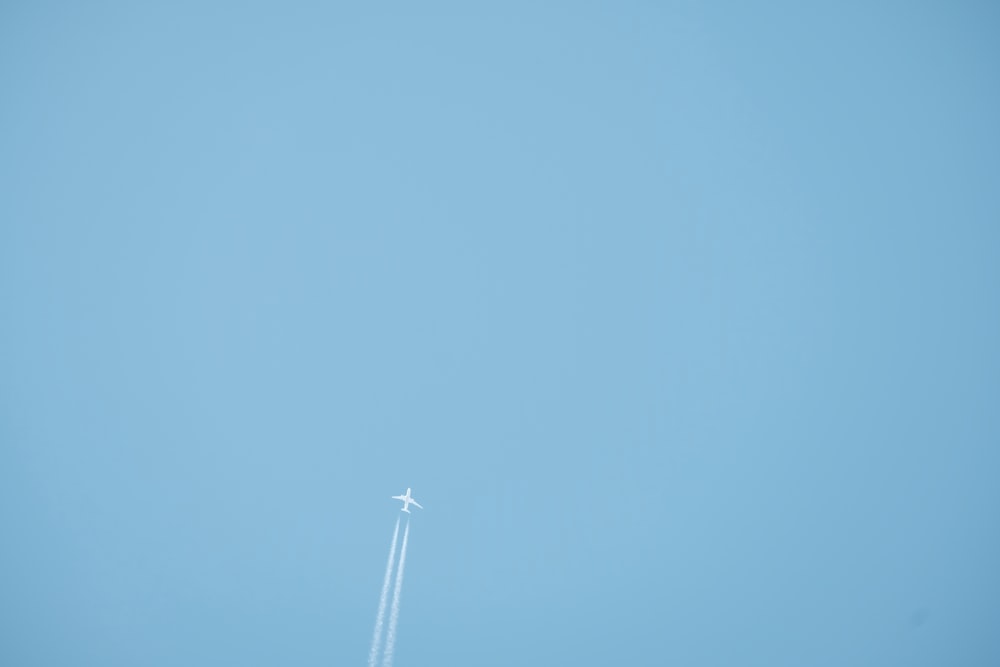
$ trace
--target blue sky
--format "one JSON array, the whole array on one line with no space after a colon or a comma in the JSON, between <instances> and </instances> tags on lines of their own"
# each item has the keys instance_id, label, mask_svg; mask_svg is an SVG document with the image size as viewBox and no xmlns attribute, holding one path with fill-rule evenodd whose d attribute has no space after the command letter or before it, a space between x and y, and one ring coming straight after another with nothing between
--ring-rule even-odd
<instances>
[{"instance_id":1,"label":"blue sky","mask_svg":"<svg viewBox=\"0 0 1000 667\"><path fill-rule=\"evenodd\" d=\"M408 486L427 509L412 516L396 665L994 665L1000 662L1000 410L1000 160L999 11L988 2L658 3L95 3L5 2L0 14L0 663L15 665L361 665L366 658L399 494Z\"/></svg>"}]
</instances>

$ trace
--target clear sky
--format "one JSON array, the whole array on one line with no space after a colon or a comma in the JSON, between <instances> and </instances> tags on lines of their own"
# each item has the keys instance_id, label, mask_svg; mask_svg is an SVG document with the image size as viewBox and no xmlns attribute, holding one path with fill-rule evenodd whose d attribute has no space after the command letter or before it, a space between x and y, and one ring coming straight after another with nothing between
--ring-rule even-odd
<instances>
[{"instance_id":1,"label":"clear sky","mask_svg":"<svg viewBox=\"0 0 1000 667\"><path fill-rule=\"evenodd\" d=\"M991 2L387 2L4 2L0 8L0 664L15 666L364 665L398 503L388 498L411 486L416 497L396 651L396 666L817 665L1000 665L1000 10Z\"/></svg>"}]
</instances>

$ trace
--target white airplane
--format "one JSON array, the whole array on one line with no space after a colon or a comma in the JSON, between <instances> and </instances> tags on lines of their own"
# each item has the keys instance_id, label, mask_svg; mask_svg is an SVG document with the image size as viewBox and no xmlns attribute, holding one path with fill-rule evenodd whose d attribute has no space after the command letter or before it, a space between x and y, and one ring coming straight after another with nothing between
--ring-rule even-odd
<instances>
[{"instance_id":1,"label":"white airplane","mask_svg":"<svg viewBox=\"0 0 1000 667\"><path fill-rule=\"evenodd\" d=\"M410 513L408 506L412 504L418 508L423 509L423 507L412 498L410 494L412 489L407 488L405 495L395 496L391 498L403 501L404 505L401 511L405 512Z\"/></svg>"}]
</instances>

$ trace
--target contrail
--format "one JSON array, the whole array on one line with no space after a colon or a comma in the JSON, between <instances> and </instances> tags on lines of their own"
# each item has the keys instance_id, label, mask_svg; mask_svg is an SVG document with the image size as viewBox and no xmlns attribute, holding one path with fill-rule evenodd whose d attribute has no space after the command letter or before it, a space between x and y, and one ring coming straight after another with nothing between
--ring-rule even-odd
<instances>
[{"instance_id":1,"label":"contrail","mask_svg":"<svg viewBox=\"0 0 1000 667\"><path fill-rule=\"evenodd\" d=\"M409 520L405 528L397 572L395 580L391 612L383 662L383 667L391 667L393 659L394 648L399 611L401 589L403 577L408 538Z\"/></svg>"},{"instance_id":2,"label":"contrail","mask_svg":"<svg viewBox=\"0 0 1000 667\"><path fill-rule=\"evenodd\" d=\"M394 561L398 535L398 530L400 521L397 517L397 522L395 527L391 545L390 552L380 596L374 632L368 662L368 667L375 667L382 634L389 587ZM405 551L406 538L404 534L404 555Z\"/></svg>"}]
</instances>

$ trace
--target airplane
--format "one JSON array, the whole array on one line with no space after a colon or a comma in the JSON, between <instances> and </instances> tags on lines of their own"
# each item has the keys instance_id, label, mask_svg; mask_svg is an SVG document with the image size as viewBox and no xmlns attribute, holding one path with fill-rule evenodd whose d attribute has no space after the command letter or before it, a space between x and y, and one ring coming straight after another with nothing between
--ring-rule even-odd
<instances>
[{"instance_id":1,"label":"airplane","mask_svg":"<svg viewBox=\"0 0 1000 667\"><path fill-rule=\"evenodd\" d=\"M392 496L392 499L400 500L404 502L404 505L402 509L403 512L410 513L408 506L412 504L418 508L423 509L423 507L412 498L410 494L412 489L407 488L405 495L396 496Z\"/></svg>"}]
</instances>

